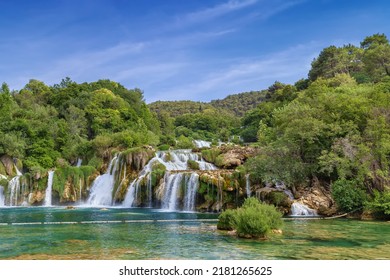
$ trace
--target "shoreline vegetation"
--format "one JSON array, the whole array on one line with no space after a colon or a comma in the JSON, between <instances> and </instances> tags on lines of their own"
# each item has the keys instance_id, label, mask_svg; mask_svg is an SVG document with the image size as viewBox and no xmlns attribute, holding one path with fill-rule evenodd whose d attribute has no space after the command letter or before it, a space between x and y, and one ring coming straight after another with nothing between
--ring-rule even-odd
<instances>
[{"instance_id":1,"label":"shoreline vegetation","mask_svg":"<svg viewBox=\"0 0 390 280\"><path fill-rule=\"evenodd\" d=\"M224 212L220 215L228 220L228 214L238 221L233 223L238 234L263 237L277 227L266 225L260 219L256 225L266 230L259 232L244 225L245 221L257 218L251 214L262 212L261 206L253 205L245 211L247 201L261 201L272 205L284 215L288 215L294 203L299 203L323 216L335 216L353 212L356 217L367 219L390 220L390 44L385 34L376 34L364 38L359 47L349 44L340 47L332 46L325 48L313 62L307 77L292 84L284 84L277 81L267 89L228 96L224 99L208 102L178 101L160 101L146 105L141 89L128 89L116 82L107 80L79 84L67 78L51 87L39 80L30 80L22 90L11 90L4 81L0 90L0 206L41 205L45 202L46 191L49 184L49 171L53 171L51 186L52 203L65 206L89 199L96 178L104 176L113 181L110 195L113 205L124 202L132 182L136 182L133 191L140 190L130 206L146 207L153 203L164 204L164 187L164 179L171 170L167 170L166 164L175 160L176 150L192 150L184 166L195 175L170 173L172 180L192 182L196 189L196 206L185 200L184 183L177 188L180 204L190 206L199 211ZM163 151L165 165L160 162L150 166L149 175L140 175L159 151ZM205 162L212 164L217 170L209 170L204 167ZM196 139L210 144L202 147L196 145ZM108 170L114 157L118 161ZM245 199L251 195L256 198Z\"/></svg>"}]
</instances>

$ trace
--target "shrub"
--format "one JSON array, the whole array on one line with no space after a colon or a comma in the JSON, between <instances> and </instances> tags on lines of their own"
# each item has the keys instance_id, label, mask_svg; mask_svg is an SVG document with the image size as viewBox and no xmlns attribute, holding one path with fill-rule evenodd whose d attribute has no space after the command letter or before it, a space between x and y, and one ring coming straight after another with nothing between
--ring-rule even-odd
<instances>
[{"instance_id":1,"label":"shrub","mask_svg":"<svg viewBox=\"0 0 390 280\"><path fill-rule=\"evenodd\" d=\"M389 217L390 217L390 191L381 192L377 191L375 191L373 200L366 203L366 208L367 208L375 213Z\"/></svg>"},{"instance_id":2,"label":"shrub","mask_svg":"<svg viewBox=\"0 0 390 280\"><path fill-rule=\"evenodd\" d=\"M360 188L358 183L352 180L340 179L332 184L332 195L337 204L339 209L343 211L348 212L362 208L366 197L364 191Z\"/></svg>"},{"instance_id":3,"label":"shrub","mask_svg":"<svg viewBox=\"0 0 390 280\"><path fill-rule=\"evenodd\" d=\"M218 218L217 228L221 230L233 230L235 226L236 218L236 212L238 211L229 209L221 213Z\"/></svg>"},{"instance_id":4,"label":"shrub","mask_svg":"<svg viewBox=\"0 0 390 280\"><path fill-rule=\"evenodd\" d=\"M158 148L160 151L165 151L169 150L170 146L171 145L165 144L160 145Z\"/></svg>"},{"instance_id":5,"label":"shrub","mask_svg":"<svg viewBox=\"0 0 390 280\"><path fill-rule=\"evenodd\" d=\"M252 197L245 200L241 208L234 210L227 210L220 215L217 227L220 229L235 229L239 237L253 237L257 238L261 237L265 237L274 229L278 229L283 226L282 215L274 206L260 203L257 198Z\"/></svg>"},{"instance_id":6,"label":"shrub","mask_svg":"<svg viewBox=\"0 0 390 280\"><path fill-rule=\"evenodd\" d=\"M199 164L199 163L193 160L188 160L187 163L189 168L193 170L198 170L200 169Z\"/></svg>"}]
</instances>

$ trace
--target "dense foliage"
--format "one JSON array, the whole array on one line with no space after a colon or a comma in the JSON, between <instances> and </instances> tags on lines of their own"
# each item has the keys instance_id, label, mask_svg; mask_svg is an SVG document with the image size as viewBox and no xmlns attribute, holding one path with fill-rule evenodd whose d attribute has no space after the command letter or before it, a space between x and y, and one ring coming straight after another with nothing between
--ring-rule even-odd
<instances>
[{"instance_id":1,"label":"dense foliage","mask_svg":"<svg viewBox=\"0 0 390 280\"><path fill-rule=\"evenodd\" d=\"M339 48L333 46L323 50L317 59L313 61L308 80L301 80L293 86L276 83L269 91L269 97L255 109L247 113L242 120L247 130L245 137L255 140L261 151L260 155L247 161L247 168L251 173L251 178L262 182L281 181L292 187L298 185L309 185L313 178L317 178L325 184L332 184L334 196L341 210L350 211L363 206L367 198L363 193L373 194L375 190L382 192L389 189L390 153L390 74L389 69L390 45L385 35L377 34L366 38L359 47L349 45ZM380 203L381 199L375 196L375 201Z\"/></svg>"},{"instance_id":2,"label":"dense foliage","mask_svg":"<svg viewBox=\"0 0 390 280\"><path fill-rule=\"evenodd\" d=\"M77 84L69 79L65 79L59 84L50 87L37 80L31 80L22 90L10 92L4 83L0 95L0 156L5 155L22 160L26 169L31 170L43 168L62 167L64 161L75 163L78 158L83 158L88 161L96 156L101 157L107 156L111 148L122 149L143 145L155 145L159 143L159 124L157 119L149 110L143 100L142 92L137 89L129 90L117 83L106 80L102 80L92 83Z\"/></svg>"}]
</instances>

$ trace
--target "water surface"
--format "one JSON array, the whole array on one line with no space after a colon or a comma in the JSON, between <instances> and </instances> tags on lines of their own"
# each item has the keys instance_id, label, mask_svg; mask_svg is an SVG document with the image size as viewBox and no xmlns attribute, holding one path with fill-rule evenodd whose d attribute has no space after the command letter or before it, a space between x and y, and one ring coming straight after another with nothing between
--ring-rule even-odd
<instances>
[{"instance_id":1,"label":"water surface","mask_svg":"<svg viewBox=\"0 0 390 280\"><path fill-rule=\"evenodd\" d=\"M8 207L0 209L0 259L201 259L390 259L390 222L367 222L343 219L333 220L286 220L282 235L275 235L266 240L249 240L236 238L216 229L217 214L170 212L165 212L155 209L137 209L110 208L103 210L96 208L82 208L70 209L50 207Z\"/></svg>"}]
</instances>

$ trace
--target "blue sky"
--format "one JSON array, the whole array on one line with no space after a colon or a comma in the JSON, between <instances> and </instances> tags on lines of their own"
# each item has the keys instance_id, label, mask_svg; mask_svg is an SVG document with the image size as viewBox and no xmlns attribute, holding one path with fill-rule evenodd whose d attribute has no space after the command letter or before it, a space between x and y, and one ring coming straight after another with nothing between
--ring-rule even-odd
<instances>
[{"instance_id":1,"label":"blue sky","mask_svg":"<svg viewBox=\"0 0 390 280\"><path fill-rule=\"evenodd\" d=\"M325 46L352 43L357 45L367 36L377 33L384 33L390 38L390 0L228 0L78 0L0 0L0 82L7 82L12 89L20 89L31 79L38 79L50 85L60 82L62 78L68 77L77 82L91 82L100 79L109 79L119 82L128 88L138 87L144 91L145 100L149 103L158 100L185 100L208 101L225 97L230 94L265 89L276 80L286 83L292 83L306 77L312 61Z\"/></svg>"}]
</instances>

